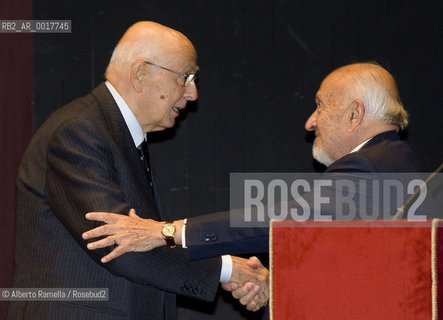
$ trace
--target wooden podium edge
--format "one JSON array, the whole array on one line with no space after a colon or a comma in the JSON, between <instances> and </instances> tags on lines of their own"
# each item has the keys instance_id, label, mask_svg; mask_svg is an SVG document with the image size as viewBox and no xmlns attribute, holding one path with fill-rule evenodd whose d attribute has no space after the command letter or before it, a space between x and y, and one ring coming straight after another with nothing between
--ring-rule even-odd
<instances>
[{"instance_id":1,"label":"wooden podium edge","mask_svg":"<svg viewBox=\"0 0 443 320\"><path fill-rule=\"evenodd\" d=\"M269 312L270 320L274 320L274 316L273 299L274 301L273 292L273 271L274 273L273 266L273 224L274 220L272 219L270 220L269 235L269 263L270 269L269 288L270 292L269 299Z\"/></svg>"},{"instance_id":2,"label":"wooden podium edge","mask_svg":"<svg viewBox=\"0 0 443 320\"><path fill-rule=\"evenodd\" d=\"M437 233L438 223L443 221L443 220L439 219L432 219L431 244L431 267L432 283L431 287L432 293L431 291L432 301L432 320L438 320L438 283L437 252Z\"/></svg>"}]
</instances>

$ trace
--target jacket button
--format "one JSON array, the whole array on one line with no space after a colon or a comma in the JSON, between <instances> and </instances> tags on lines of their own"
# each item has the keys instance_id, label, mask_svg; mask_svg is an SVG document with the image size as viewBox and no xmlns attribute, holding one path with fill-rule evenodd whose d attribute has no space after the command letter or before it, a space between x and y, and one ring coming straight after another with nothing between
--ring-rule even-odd
<instances>
[{"instance_id":1,"label":"jacket button","mask_svg":"<svg viewBox=\"0 0 443 320\"><path fill-rule=\"evenodd\" d=\"M206 242L215 241L217 238L215 233L207 233L205 234L204 235L203 240Z\"/></svg>"}]
</instances>

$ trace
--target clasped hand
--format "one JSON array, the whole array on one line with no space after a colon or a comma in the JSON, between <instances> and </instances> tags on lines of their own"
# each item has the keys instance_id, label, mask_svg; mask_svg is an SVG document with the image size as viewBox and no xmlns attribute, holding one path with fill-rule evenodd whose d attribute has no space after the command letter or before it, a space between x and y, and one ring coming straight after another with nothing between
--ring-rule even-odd
<instances>
[{"instance_id":1,"label":"clasped hand","mask_svg":"<svg viewBox=\"0 0 443 320\"><path fill-rule=\"evenodd\" d=\"M234 298L238 299L241 304L251 311L256 311L267 304L269 296L269 272L262 264L258 258L252 257L247 260L243 258L232 256L233 264L233 270L230 282L222 284L223 289L227 291L231 291Z\"/></svg>"}]
</instances>

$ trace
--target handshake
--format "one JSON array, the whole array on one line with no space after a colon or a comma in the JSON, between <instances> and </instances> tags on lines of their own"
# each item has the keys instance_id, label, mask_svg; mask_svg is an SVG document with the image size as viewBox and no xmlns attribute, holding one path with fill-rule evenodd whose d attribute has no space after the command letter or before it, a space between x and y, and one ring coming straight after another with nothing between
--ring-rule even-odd
<instances>
[{"instance_id":1,"label":"handshake","mask_svg":"<svg viewBox=\"0 0 443 320\"><path fill-rule=\"evenodd\" d=\"M88 220L100 221L106 224L83 233L82 237L86 240L98 237L105 237L101 239L87 244L88 249L93 250L110 246L115 246L113 250L101 259L101 262L106 263L128 252L141 252L148 251L166 244L164 239L160 232L163 222L148 219L144 219L137 216L134 209L131 209L128 216L119 214L104 212L91 212L85 215ZM222 284L222 288L227 291L231 292L233 297L239 300L240 303L245 306L247 310L254 311L258 310L267 304L269 296L269 272L255 256L248 259L232 256L232 271L230 281ZM181 233L183 220L176 221L177 226L176 243L181 245Z\"/></svg>"},{"instance_id":2,"label":"handshake","mask_svg":"<svg viewBox=\"0 0 443 320\"><path fill-rule=\"evenodd\" d=\"M252 257L247 260L242 258L233 256L232 258L233 262L233 270L230 282L222 284L223 289L231 292L234 298L238 299L241 304L251 311L256 311L267 304L269 296L269 272L256 257Z\"/></svg>"}]
</instances>

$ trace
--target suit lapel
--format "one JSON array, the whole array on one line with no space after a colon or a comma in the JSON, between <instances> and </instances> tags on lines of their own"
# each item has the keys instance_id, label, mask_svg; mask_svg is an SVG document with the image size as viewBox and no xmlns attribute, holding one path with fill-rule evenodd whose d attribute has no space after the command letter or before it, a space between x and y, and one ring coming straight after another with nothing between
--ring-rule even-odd
<instances>
[{"instance_id":1,"label":"suit lapel","mask_svg":"<svg viewBox=\"0 0 443 320\"><path fill-rule=\"evenodd\" d=\"M117 105L111 94L103 82L92 92L103 112L106 122L108 130L112 138L121 152L123 158L123 162L126 163L126 168L129 173L127 179L127 183L132 184L130 188L135 203L129 203L135 207L140 198L142 205L140 205L142 210L138 209L138 214L145 218L160 218L154 196L145 172L144 164L140 161L140 156L134 144L131 134Z\"/></svg>"}]
</instances>

